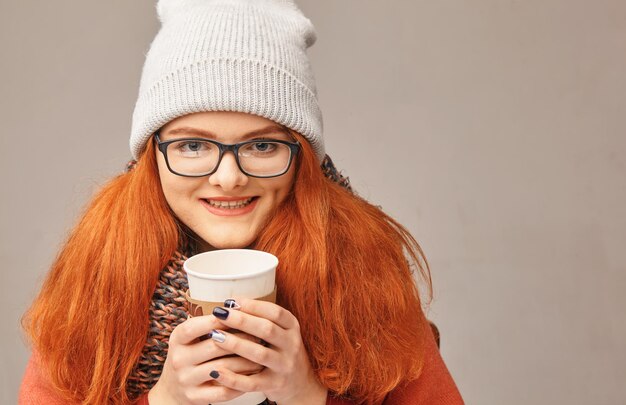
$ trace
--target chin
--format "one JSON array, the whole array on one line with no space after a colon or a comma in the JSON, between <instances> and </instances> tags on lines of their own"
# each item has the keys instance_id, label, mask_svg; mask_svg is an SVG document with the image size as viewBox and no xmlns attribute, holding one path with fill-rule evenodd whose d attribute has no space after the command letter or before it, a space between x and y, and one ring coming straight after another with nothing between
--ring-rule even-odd
<instances>
[{"instance_id":1,"label":"chin","mask_svg":"<svg viewBox=\"0 0 626 405\"><path fill-rule=\"evenodd\" d=\"M253 244L255 238L234 238L230 239L226 238L221 238L218 240L214 240L211 238L203 238L208 245L215 249L242 249L247 248Z\"/></svg>"}]
</instances>

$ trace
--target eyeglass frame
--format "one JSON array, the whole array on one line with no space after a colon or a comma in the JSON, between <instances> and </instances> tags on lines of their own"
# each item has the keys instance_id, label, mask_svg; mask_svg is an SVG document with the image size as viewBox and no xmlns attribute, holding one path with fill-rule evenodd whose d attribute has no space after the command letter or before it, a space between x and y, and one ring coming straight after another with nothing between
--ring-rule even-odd
<instances>
[{"instance_id":1,"label":"eyeglass frame","mask_svg":"<svg viewBox=\"0 0 626 405\"><path fill-rule=\"evenodd\" d=\"M209 176L215 173L218 169L225 152L232 151L239 170L247 176L257 178L270 178L282 176L289 171L294 158L298 153L300 149L300 144L298 141L290 142L282 140L269 139L257 140L251 140L233 144L225 144L211 139L203 138L182 138L165 141L161 141L159 135L159 130L153 134L159 150L163 155L168 169L171 173L179 176L196 178ZM208 142L217 146L219 150L219 156L214 169L209 173L198 175L188 175L179 173L173 170L170 165L167 153L167 149L169 144L180 141L191 141ZM266 176L253 175L244 170L239 160L238 150L241 146L249 144L263 142L261 141L278 143L286 145L290 148L290 153L289 160L284 171L278 174Z\"/></svg>"}]
</instances>

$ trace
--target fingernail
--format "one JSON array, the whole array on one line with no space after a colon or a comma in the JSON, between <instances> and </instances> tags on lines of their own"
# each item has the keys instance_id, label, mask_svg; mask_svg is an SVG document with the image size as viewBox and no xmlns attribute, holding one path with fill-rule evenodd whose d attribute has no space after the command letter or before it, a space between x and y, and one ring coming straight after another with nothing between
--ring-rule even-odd
<instances>
[{"instance_id":1,"label":"fingernail","mask_svg":"<svg viewBox=\"0 0 626 405\"><path fill-rule=\"evenodd\" d=\"M230 312L228 310L220 307L215 307L212 312L214 316L222 320L228 319L227 318Z\"/></svg>"},{"instance_id":2,"label":"fingernail","mask_svg":"<svg viewBox=\"0 0 626 405\"><path fill-rule=\"evenodd\" d=\"M222 343L224 342L226 338L225 334L220 331L216 330L213 330L211 333L211 339L220 343Z\"/></svg>"},{"instance_id":3,"label":"fingernail","mask_svg":"<svg viewBox=\"0 0 626 405\"><path fill-rule=\"evenodd\" d=\"M214 370L213 369L210 373L211 378L215 379L219 378L220 375L218 371Z\"/></svg>"},{"instance_id":4,"label":"fingernail","mask_svg":"<svg viewBox=\"0 0 626 405\"><path fill-rule=\"evenodd\" d=\"M233 299L228 299L224 301L224 307L232 309L238 310L242 307Z\"/></svg>"}]
</instances>

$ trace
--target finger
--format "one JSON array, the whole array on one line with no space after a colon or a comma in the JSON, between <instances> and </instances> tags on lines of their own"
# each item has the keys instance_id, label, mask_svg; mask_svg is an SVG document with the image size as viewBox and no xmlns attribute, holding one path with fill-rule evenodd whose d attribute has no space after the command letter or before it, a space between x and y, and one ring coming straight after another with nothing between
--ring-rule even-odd
<instances>
[{"instance_id":1,"label":"finger","mask_svg":"<svg viewBox=\"0 0 626 405\"><path fill-rule=\"evenodd\" d=\"M189 398L192 403L206 404L219 403L231 400L244 394L244 392L234 390L228 387L211 382L212 383L206 383L191 392Z\"/></svg>"},{"instance_id":2,"label":"finger","mask_svg":"<svg viewBox=\"0 0 626 405\"><path fill-rule=\"evenodd\" d=\"M196 339L211 332L214 328L219 327L220 323L213 315L208 315L206 316L201 316L190 318L181 323L173 331L169 340L170 345L175 344L190 344Z\"/></svg>"},{"instance_id":3,"label":"finger","mask_svg":"<svg viewBox=\"0 0 626 405\"><path fill-rule=\"evenodd\" d=\"M176 360L172 359L177 364L183 364L198 365L213 359L232 354L226 348L216 345L214 340L210 339L197 342L192 344L180 346L176 352L171 352L171 356L176 356ZM232 333L231 331L231 335L236 335L242 339L248 340L252 342L258 342L258 338L242 332ZM211 335L210 331L207 336Z\"/></svg>"},{"instance_id":4,"label":"finger","mask_svg":"<svg viewBox=\"0 0 626 405\"><path fill-rule=\"evenodd\" d=\"M239 310L257 317L269 320L284 329L299 328L299 323L296 317L291 312L280 306L272 302L235 297L234 300L240 306Z\"/></svg>"},{"instance_id":5,"label":"finger","mask_svg":"<svg viewBox=\"0 0 626 405\"><path fill-rule=\"evenodd\" d=\"M223 348L228 351L239 355L254 362L272 369L279 369L281 364L281 356L277 351L254 342L241 338L234 334L232 334L219 330L214 330L212 333L212 338L216 343L216 345Z\"/></svg>"},{"instance_id":6,"label":"finger","mask_svg":"<svg viewBox=\"0 0 626 405\"><path fill-rule=\"evenodd\" d=\"M192 372L190 373L186 382L191 385L199 385L205 382L213 379L210 374L214 369L226 369L236 374L249 375L255 374L261 372L265 367L239 356L232 356L230 357L225 357L204 363L194 368Z\"/></svg>"},{"instance_id":7,"label":"finger","mask_svg":"<svg viewBox=\"0 0 626 405\"><path fill-rule=\"evenodd\" d=\"M215 381L221 385L232 390L243 392L265 392L269 390L271 386L271 381L268 375L264 373L260 373L249 376L238 374L226 369L220 368L212 371L211 373Z\"/></svg>"},{"instance_id":8,"label":"finger","mask_svg":"<svg viewBox=\"0 0 626 405\"><path fill-rule=\"evenodd\" d=\"M277 324L270 320L247 313L220 307L215 307L212 315L217 317L221 323L228 327L243 331L262 339L267 342L278 347L287 343L287 331Z\"/></svg>"}]
</instances>

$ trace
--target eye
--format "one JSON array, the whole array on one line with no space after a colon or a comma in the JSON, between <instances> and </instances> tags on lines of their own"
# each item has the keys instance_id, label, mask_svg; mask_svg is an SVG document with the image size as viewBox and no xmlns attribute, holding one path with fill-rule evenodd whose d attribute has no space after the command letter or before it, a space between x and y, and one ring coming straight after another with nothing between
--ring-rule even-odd
<instances>
[{"instance_id":1,"label":"eye","mask_svg":"<svg viewBox=\"0 0 626 405\"><path fill-rule=\"evenodd\" d=\"M173 144L175 150L179 156L186 157L200 157L205 156L209 153L216 148L212 143L206 142L190 140L191 141L180 141Z\"/></svg>"},{"instance_id":2,"label":"eye","mask_svg":"<svg viewBox=\"0 0 626 405\"><path fill-rule=\"evenodd\" d=\"M201 142L186 142L181 145L181 150L188 150L194 152L201 150L202 144Z\"/></svg>"},{"instance_id":3,"label":"eye","mask_svg":"<svg viewBox=\"0 0 626 405\"><path fill-rule=\"evenodd\" d=\"M258 158L269 159L284 155L284 153L289 151L288 146L274 140L258 139L245 144L239 150L239 156L243 158Z\"/></svg>"},{"instance_id":4,"label":"eye","mask_svg":"<svg viewBox=\"0 0 626 405\"><path fill-rule=\"evenodd\" d=\"M263 153L267 153L271 152L276 149L276 145L275 143L267 142L257 142L253 144L251 144L253 150L259 152Z\"/></svg>"}]
</instances>

